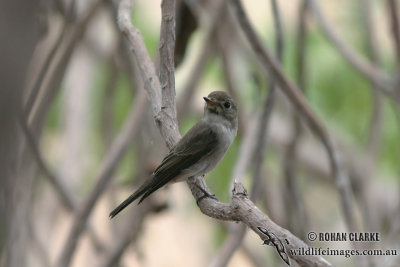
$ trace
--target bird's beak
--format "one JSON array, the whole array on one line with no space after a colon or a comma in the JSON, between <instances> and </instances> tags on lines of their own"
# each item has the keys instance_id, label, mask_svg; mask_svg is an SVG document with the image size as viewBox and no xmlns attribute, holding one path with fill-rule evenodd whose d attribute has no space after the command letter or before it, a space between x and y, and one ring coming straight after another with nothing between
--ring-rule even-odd
<instances>
[{"instance_id":1,"label":"bird's beak","mask_svg":"<svg viewBox=\"0 0 400 267\"><path fill-rule=\"evenodd\" d=\"M218 106L218 103L214 100L211 98L207 97L203 97L203 98L206 102L208 105L214 106Z\"/></svg>"}]
</instances>

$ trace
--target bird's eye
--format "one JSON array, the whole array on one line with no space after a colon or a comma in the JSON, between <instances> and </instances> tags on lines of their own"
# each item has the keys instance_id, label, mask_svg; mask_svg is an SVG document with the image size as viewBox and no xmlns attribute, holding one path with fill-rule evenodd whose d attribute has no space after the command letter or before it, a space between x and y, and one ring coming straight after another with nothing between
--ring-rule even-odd
<instances>
[{"instance_id":1,"label":"bird's eye","mask_svg":"<svg viewBox=\"0 0 400 267\"><path fill-rule=\"evenodd\" d=\"M229 103L228 101L224 103L224 107L226 108L230 108L231 106L230 101Z\"/></svg>"}]
</instances>

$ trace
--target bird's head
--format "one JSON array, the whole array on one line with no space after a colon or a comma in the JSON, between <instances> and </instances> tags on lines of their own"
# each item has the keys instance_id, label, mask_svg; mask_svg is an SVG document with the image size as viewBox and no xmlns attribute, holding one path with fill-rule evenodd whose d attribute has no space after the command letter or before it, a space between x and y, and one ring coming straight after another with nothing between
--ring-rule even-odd
<instances>
[{"instance_id":1,"label":"bird's head","mask_svg":"<svg viewBox=\"0 0 400 267\"><path fill-rule=\"evenodd\" d=\"M221 122L229 123L233 129L237 129L237 123L238 111L237 106L235 102L226 92L222 91L215 91L210 93L207 97L202 97L205 101L204 114L205 118L216 120L221 120Z\"/></svg>"}]
</instances>

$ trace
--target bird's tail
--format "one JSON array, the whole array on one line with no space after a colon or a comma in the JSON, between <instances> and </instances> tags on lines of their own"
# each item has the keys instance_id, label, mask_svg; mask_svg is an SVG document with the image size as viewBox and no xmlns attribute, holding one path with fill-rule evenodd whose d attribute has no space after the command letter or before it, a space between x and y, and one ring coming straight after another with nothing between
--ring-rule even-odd
<instances>
[{"instance_id":1,"label":"bird's tail","mask_svg":"<svg viewBox=\"0 0 400 267\"><path fill-rule=\"evenodd\" d=\"M131 195L117 207L108 215L111 219L114 217L131 203L137 199L137 198L141 197L141 198L138 203L139 204L146 198L155 191L157 190L164 185L168 183L170 176L162 177L154 177L153 175L153 178L145 183L136 191Z\"/></svg>"},{"instance_id":2,"label":"bird's tail","mask_svg":"<svg viewBox=\"0 0 400 267\"><path fill-rule=\"evenodd\" d=\"M131 203L148 191L149 187L150 189L152 185L151 181L147 183L146 183L143 185L136 191L125 200L112 211L109 215L109 217L112 219L114 217Z\"/></svg>"}]
</instances>

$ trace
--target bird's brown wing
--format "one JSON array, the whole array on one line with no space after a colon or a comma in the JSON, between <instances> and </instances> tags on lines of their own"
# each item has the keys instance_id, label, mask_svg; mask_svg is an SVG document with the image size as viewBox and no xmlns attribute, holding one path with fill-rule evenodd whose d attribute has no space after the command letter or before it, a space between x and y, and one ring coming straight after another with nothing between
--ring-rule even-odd
<instances>
[{"instance_id":1,"label":"bird's brown wing","mask_svg":"<svg viewBox=\"0 0 400 267\"><path fill-rule=\"evenodd\" d=\"M211 128L207 126L205 122L201 121L192 127L186 135L175 145L154 172L154 176L164 175L165 171L169 173L173 168L177 171L181 171L187 168L197 162L201 158L206 155L216 146L218 141L216 133ZM179 173L174 176L175 178ZM187 159L183 161L182 159Z\"/></svg>"},{"instance_id":2,"label":"bird's brown wing","mask_svg":"<svg viewBox=\"0 0 400 267\"><path fill-rule=\"evenodd\" d=\"M210 153L217 144L218 141L216 132L209 127L202 120L194 126L188 132L178 143L163 160L154 172L153 174L152 185L146 192L141 199L140 202L156 190L169 182L179 175L180 175L182 171L189 168L196 163L202 158Z\"/></svg>"},{"instance_id":3,"label":"bird's brown wing","mask_svg":"<svg viewBox=\"0 0 400 267\"><path fill-rule=\"evenodd\" d=\"M111 218L112 218L132 202L141 196L139 203L142 201L155 191L175 178L183 171L199 161L203 157L210 153L212 149L216 146L218 141L216 132L211 129L204 121L200 121L194 126L188 132L171 150L169 154L165 157L161 163L153 173L153 177L145 183L136 191L109 214Z\"/></svg>"}]
</instances>

